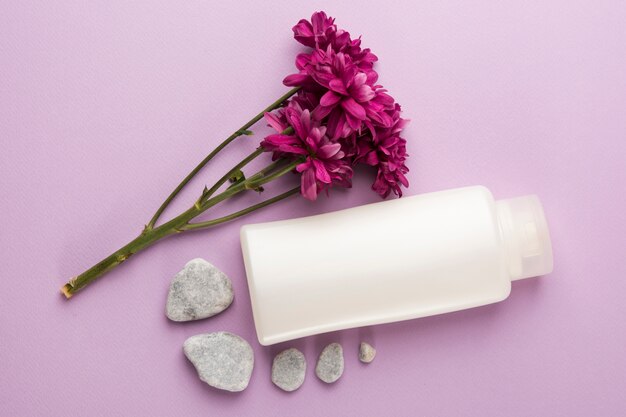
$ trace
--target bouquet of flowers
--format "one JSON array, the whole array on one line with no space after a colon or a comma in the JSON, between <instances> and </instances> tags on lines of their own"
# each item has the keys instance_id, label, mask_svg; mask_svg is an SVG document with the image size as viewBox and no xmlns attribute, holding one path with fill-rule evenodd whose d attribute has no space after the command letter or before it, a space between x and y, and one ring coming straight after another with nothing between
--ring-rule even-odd
<instances>
[{"instance_id":1,"label":"bouquet of flowers","mask_svg":"<svg viewBox=\"0 0 626 417\"><path fill-rule=\"evenodd\" d=\"M231 220L299 193L306 199L315 200L321 191L327 191L334 186L350 187L354 168L360 165L368 165L377 171L372 189L386 199L391 193L402 197L402 187L408 187L406 161L406 141L400 135L408 121L401 117L401 107L378 82L378 73L373 69L377 58L369 49L361 47L361 38L353 39L348 32L337 28L334 19L321 12L315 12L309 20L300 20L293 28L295 40L310 49L297 55L295 63L298 72L287 76L282 83L293 88L254 117L220 144L196 166L168 197L145 226L139 236L98 263L65 284L60 291L68 298L105 273L143 249L168 236L192 230L205 229ZM193 177L218 153L237 138L253 134L250 128L263 118L277 132L264 138L257 149L228 171L211 188L205 187L193 206L166 222L156 225L163 211ZM223 201L248 190L263 191L263 185L291 173L300 175L300 186L226 216L200 222L191 222L198 216ZM272 162L257 172L247 176L244 170L246 165L266 152L272 152Z\"/></svg>"}]
</instances>

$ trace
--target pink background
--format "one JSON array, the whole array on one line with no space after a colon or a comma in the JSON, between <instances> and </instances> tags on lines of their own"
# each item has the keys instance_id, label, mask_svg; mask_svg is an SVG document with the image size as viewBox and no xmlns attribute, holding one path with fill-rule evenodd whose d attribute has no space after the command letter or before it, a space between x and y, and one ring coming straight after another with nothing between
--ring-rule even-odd
<instances>
[{"instance_id":1,"label":"pink background","mask_svg":"<svg viewBox=\"0 0 626 417\"><path fill-rule=\"evenodd\" d=\"M300 2L118 1L4 1L0 7L0 280L0 416L206 416L341 415L590 416L623 415L626 409L626 301L625 135L626 131L626 10L623 1L556 2ZM57 291L64 282L135 236L170 190L218 142L286 90L279 81L293 70L293 57L301 49L291 37L291 25L321 7L337 17L337 23L362 39L380 58L380 77L413 121L408 130L411 194L475 184L486 184L499 199L536 192L543 201L551 229L556 269L547 277L515 283L511 297L503 303L442 316L310 338L265 349L256 342L237 232L241 224L319 213L379 200L369 189L370 173L358 174L352 191L337 191L313 204L297 198L212 231L171 238L141 254L67 303ZM170 278L192 257L205 257L231 275L237 296L232 307L218 317L188 324L173 324L164 317L164 305ZM217 391L200 382L181 350L184 339L196 333L230 330L253 342L256 364L249 388L239 395ZM305 383L296 393L283 393L269 382L272 355L289 345L302 348L310 364ZM257 145L260 135L233 143L174 206L179 209L190 205L204 183L216 178ZM319 349L330 340L340 340L346 350L346 370L339 382L328 387L315 378L313 368ZM355 352L361 338L374 342L380 354L369 367L359 363ZM259 199L252 194L225 208Z\"/></svg>"}]
</instances>

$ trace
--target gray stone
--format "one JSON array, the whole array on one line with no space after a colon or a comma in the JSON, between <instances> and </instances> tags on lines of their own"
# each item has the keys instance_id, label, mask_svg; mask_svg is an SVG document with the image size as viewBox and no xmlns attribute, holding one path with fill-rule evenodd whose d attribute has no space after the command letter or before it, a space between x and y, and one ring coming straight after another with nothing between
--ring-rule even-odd
<instances>
[{"instance_id":1,"label":"gray stone","mask_svg":"<svg viewBox=\"0 0 626 417\"><path fill-rule=\"evenodd\" d=\"M342 375L344 368L344 359L342 346L338 343L331 343L323 349L318 359L315 371L318 378L327 383L332 383L338 380Z\"/></svg>"},{"instance_id":2,"label":"gray stone","mask_svg":"<svg viewBox=\"0 0 626 417\"><path fill-rule=\"evenodd\" d=\"M169 319L177 322L201 319L213 316L223 311L232 303L234 295L230 279L224 273L208 262L198 258L188 262L183 269L174 278L170 285L166 307L166 314Z\"/></svg>"},{"instance_id":3,"label":"gray stone","mask_svg":"<svg viewBox=\"0 0 626 417\"><path fill-rule=\"evenodd\" d=\"M360 343L359 352L359 360L364 363L371 363L374 359L376 355L376 350L373 346L366 342L362 342Z\"/></svg>"},{"instance_id":4,"label":"gray stone","mask_svg":"<svg viewBox=\"0 0 626 417\"><path fill-rule=\"evenodd\" d=\"M254 357L252 348L246 340L234 334L226 332L216 332L196 335L189 338L184 342L183 352L195 367L201 380L213 387L224 390L235 392L243 391L248 385L254 365Z\"/></svg>"},{"instance_id":5,"label":"gray stone","mask_svg":"<svg viewBox=\"0 0 626 417\"><path fill-rule=\"evenodd\" d=\"M291 392L299 388L304 382L306 370L306 360L304 354L297 349L291 348L281 352L274 358L272 368L271 379L274 384L285 391Z\"/></svg>"}]
</instances>

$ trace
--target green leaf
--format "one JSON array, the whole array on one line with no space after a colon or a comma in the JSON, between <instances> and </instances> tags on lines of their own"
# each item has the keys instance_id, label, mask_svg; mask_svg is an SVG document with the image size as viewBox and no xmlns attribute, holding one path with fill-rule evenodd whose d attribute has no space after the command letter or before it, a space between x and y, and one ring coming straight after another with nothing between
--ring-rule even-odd
<instances>
[{"instance_id":1,"label":"green leaf","mask_svg":"<svg viewBox=\"0 0 626 417\"><path fill-rule=\"evenodd\" d=\"M233 175L229 177L229 181L232 183L238 182L244 179L245 179L245 174L240 170L239 170L233 174Z\"/></svg>"}]
</instances>

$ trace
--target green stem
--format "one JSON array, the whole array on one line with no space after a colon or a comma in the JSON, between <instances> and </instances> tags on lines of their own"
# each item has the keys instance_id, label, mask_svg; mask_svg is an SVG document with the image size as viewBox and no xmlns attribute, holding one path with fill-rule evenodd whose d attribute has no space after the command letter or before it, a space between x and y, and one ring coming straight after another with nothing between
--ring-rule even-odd
<instances>
[{"instance_id":1,"label":"green stem","mask_svg":"<svg viewBox=\"0 0 626 417\"><path fill-rule=\"evenodd\" d=\"M267 200L226 216L221 217L213 220L195 223L189 223L181 228L183 231L204 229L212 227L240 217L284 199L297 193L301 190L299 186Z\"/></svg>"},{"instance_id":2,"label":"green stem","mask_svg":"<svg viewBox=\"0 0 626 417\"><path fill-rule=\"evenodd\" d=\"M211 196L231 177L238 171L246 165L264 152L264 149L259 147L247 157L245 158L239 163L218 180L212 187L204 192L203 193L200 199L201 202L205 201Z\"/></svg>"},{"instance_id":3,"label":"green stem","mask_svg":"<svg viewBox=\"0 0 626 417\"><path fill-rule=\"evenodd\" d=\"M276 169L276 168L284 163L281 159L270 164L252 176L248 178L243 177L231 184L227 189L233 188L245 181L251 181L263 177L268 173Z\"/></svg>"},{"instance_id":4,"label":"green stem","mask_svg":"<svg viewBox=\"0 0 626 417\"><path fill-rule=\"evenodd\" d=\"M269 172L273 170L278 166L284 162L282 160L278 160L263 169L255 175L259 177L265 176ZM286 135L291 135L294 131L293 127L289 127L280 134ZM228 188L232 188L246 179L243 175L242 177L229 186ZM237 172L233 168L232 173Z\"/></svg>"},{"instance_id":5,"label":"green stem","mask_svg":"<svg viewBox=\"0 0 626 417\"><path fill-rule=\"evenodd\" d=\"M298 160L290 163L282 169L267 176L262 176L267 168L260 171L248 179L203 202L199 200L190 208L174 218L157 227L147 228L136 238L87 270L72 279L61 288L62 293L68 298L110 270L121 264L134 254L148 247L167 236L203 227L208 227L207 222L201 223L188 223L193 219L217 204L243 191L257 188L261 185L278 178L291 170L302 161ZM237 218L287 197L298 190L294 189L266 201L224 217L213 220L211 225L222 223Z\"/></svg>"},{"instance_id":6,"label":"green stem","mask_svg":"<svg viewBox=\"0 0 626 417\"><path fill-rule=\"evenodd\" d=\"M212 159L225 147L234 140L240 136L246 134L248 129L261 119L267 111L269 112L281 106L285 101L299 90L299 86L290 90L246 123L220 144L195 167L172 192L157 210L146 226L146 232L153 229L158 219L171 202L192 178Z\"/></svg>"},{"instance_id":7,"label":"green stem","mask_svg":"<svg viewBox=\"0 0 626 417\"><path fill-rule=\"evenodd\" d=\"M262 185L282 176L291 171L298 165L303 162L302 157L286 165L282 168L266 176L263 176L262 171L254 176L244 183L246 189L255 189Z\"/></svg>"},{"instance_id":8,"label":"green stem","mask_svg":"<svg viewBox=\"0 0 626 417\"><path fill-rule=\"evenodd\" d=\"M158 227L150 229L146 229L136 238L101 261L79 275L69 280L61 289L62 293L68 298L72 297L75 293L105 273L124 262L130 257L141 250L146 248L161 239L172 234L180 232L180 227L199 214L198 207L194 206L175 218Z\"/></svg>"}]
</instances>

